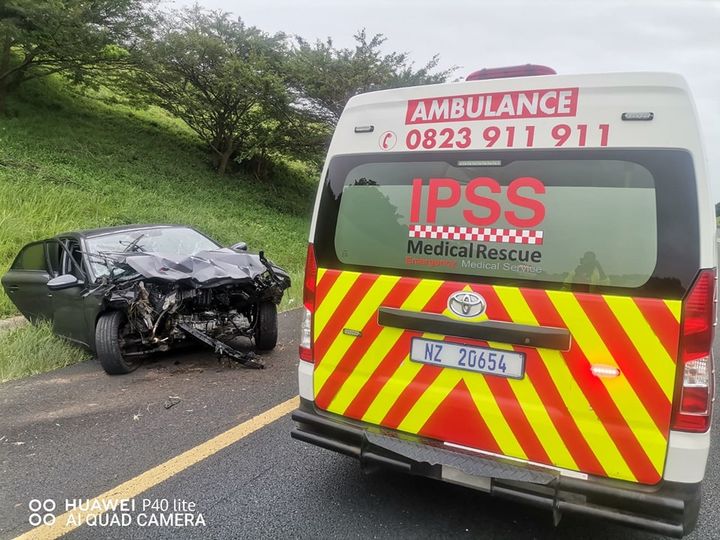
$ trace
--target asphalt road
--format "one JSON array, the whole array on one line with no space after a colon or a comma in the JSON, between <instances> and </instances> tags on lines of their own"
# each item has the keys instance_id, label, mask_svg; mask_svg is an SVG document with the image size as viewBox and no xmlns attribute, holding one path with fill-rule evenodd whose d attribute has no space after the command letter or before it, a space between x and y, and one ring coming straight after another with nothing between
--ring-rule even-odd
<instances>
[{"instance_id":1,"label":"asphalt road","mask_svg":"<svg viewBox=\"0 0 720 540\"><path fill-rule=\"evenodd\" d=\"M281 347L266 356L267 369L260 371L226 367L204 351L170 355L127 376L108 377L94 361L0 386L0 538L12 538L30 529L28 504L32 500L90 499L296 395L298 311L281 315ZM83 525L70 533L69 538L465 538L650 539L656 536L586 518L565 516L556 530L548 512L496 499L452 485L387 472L363 475L354 460L290 439L291 419L286 415L135 497L138 507L144 500L158 505L194 503L191 522L196 524L201 514L204 525L177 527L133 524L128 527ZM689 538L718 538L720 534L720 463L711 457L705 488L705 498L698 530ZM171 395L181 401L167 410L163 405ZM719 447L716 414L715 449Z\"/></svg>"}]
</instances>

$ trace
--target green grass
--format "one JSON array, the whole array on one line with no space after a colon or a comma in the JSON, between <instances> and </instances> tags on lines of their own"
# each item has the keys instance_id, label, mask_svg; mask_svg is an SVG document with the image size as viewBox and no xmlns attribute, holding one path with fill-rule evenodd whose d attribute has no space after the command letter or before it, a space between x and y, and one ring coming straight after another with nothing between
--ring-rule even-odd
<instances>
[{"instance_id":1,"label":"green grass","mask_svg":"<svg viewBox=\"0 0 720 540\"><path fill-rule=\"evenodd\" d=\"M219 178L208 165L208 155L196 137L185 125L156 108L138 109L119 102L109 91L82 95L67 86L61 79L53 77L22 88L22 93L10 99L8 117L0 116L0 275L5 272L23 244L69 230L145 222L191 224L226 245L245 240L252 251L265 250L270 259L289 270L294 282L281 307L288 309L299 306L307 233L317 173L299 163L285 163L272 181L263 182L238 174ZM54 336L48 324L35 327L31 325L0 332L0 382L65 366L88 358L87 353ZM18 314L14 306L0 289L0 318Z\"/></svg>"},{"instance_id":2,"label":"green grass","mask_svg":"<svg viewBox=\"0 0 720 540\"><path fill-rule=\"evenodd\" d=\"M88 353L54 336L49 322L35 326L29 324L15 329L0 331L0 382L2 382L67 366L85 360L89 357Z\"/></svg>"},{"instance_id":3,"label":"green grass","mask_svg":"<svg viewBox=\"0 0 720 540\"><path fill-rule=\"evenodd\" d=\"M265 250L268 256L290 272L294 282L282 306L287 309L300 305L306 238L317 174L301 164L286 164L271 182L238 175L220 177L209 167L207 154L199 141L186 126L158 109L137 109L118 102L109 92L81 95L69 88L58 77L22 87L21 93L10 100L8 117L0 117L0 273L4 273L21 247L27 242L48 237L66 230L145 222L191 224L226 245L243 240L252 251ZM16 314L16 310L4 293L0 293L0 318Z\"/></svg>"}]
</instances>

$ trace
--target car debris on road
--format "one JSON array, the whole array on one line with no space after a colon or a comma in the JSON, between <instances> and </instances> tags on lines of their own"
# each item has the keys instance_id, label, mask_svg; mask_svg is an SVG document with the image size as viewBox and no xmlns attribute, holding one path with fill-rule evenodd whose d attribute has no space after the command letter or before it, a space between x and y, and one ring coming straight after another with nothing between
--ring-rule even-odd
<instances>
[{"instance_id":1,"label":"car debris on road","mask_svg":"<svg viewBox=\"0 0 720 540\"><path fill-rule=\"evenodd\" d=\"M163 405L165 409L169 409L174 406L180 403L181 402L181 398L177 396L169 396L167 400L166 399Z\"/></svg>"}]
</instances>

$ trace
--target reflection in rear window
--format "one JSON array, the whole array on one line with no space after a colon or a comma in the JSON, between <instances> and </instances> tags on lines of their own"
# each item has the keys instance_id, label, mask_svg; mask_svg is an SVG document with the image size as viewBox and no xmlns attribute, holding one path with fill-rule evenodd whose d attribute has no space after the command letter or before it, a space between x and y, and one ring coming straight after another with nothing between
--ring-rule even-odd
<instances>
[{"instance_id":1,"label":"reflection in rear window","mask_svg":"<svg viewBox=\"0 0 720 540\"><path fill-rule=\"evenodd\" d=\"M364 163L351 169L345 177L334 239L336 256L342 264L501 278L547 281L570 285L585 284L590 291L595 286L640 287L651 277L657 261L657 216L654 178L645 167L627 160L586 160L461 161Z\"/></svg>"}]
</instances>

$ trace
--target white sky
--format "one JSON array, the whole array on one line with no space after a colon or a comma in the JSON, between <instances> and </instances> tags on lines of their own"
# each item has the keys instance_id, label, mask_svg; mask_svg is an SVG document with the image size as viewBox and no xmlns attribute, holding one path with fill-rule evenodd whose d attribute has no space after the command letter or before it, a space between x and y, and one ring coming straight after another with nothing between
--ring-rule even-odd
<instances>
[{"instance_id":1,"label":"white sky","mask_svg":"<svg viewBox=\"0 0 720 540\"><path fill-rule=\"evenodd\" d=\"M339 47L353 46L352 34L364 26L369 34L382 33L387 37L386 50L408 51L417 65L422 65L436 53L440 54L442 66L461 65L455 75L462 76L478 68L533 63L551 66L559 73L578 73L624 71L668 71L680 73L687 79L696 100L705 141L714 201L720 200L720 0L554 0L334 0L197 0L201 6L233 12L249 24L271 33L281 31L309 39L332 37ZM194 0L170 0L166 4L180 6L193 4Z\"/></svg>"}]
</instances>

